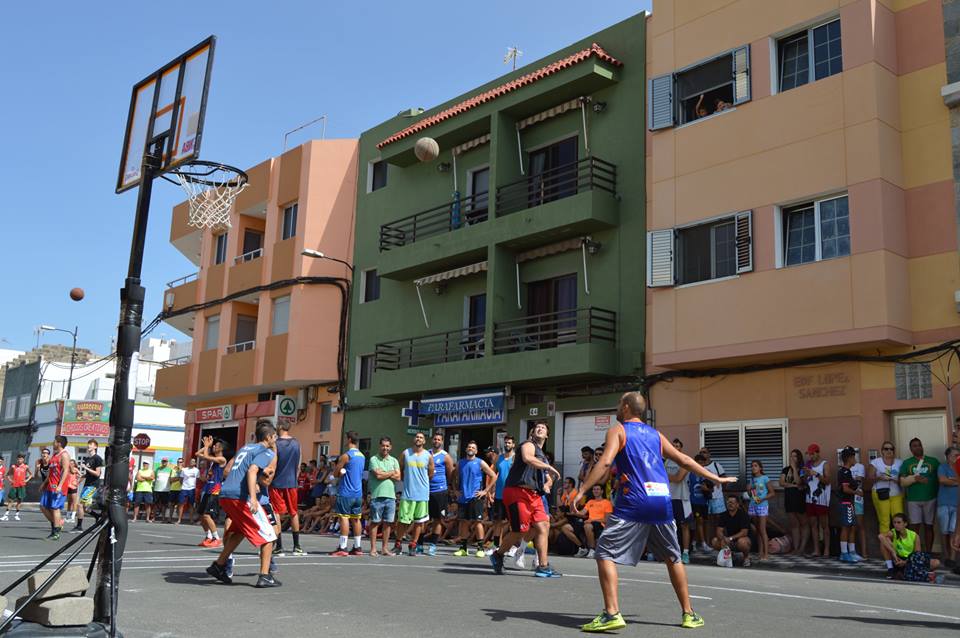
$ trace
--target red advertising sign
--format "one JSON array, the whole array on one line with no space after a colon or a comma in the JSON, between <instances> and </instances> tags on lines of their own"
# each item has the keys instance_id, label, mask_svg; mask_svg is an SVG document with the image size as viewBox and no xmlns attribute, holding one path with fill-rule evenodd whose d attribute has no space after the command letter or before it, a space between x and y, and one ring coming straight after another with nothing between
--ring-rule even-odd
<instances>
[{"instance_id":1,"label":"red advertising sign","mask_svg":"<svg viewBox=\"0 0 960 638\"><path fill-rule=\"evenodd\" d=\"M75 423L63 423L60 429L60 434L67 437L102 438L109 438L110 431L110 427L108 423L87 423L77 422Z\"/></svg>"},{"instance_id":2,"label":"red advertising sign","mask_svg":"<svg viewBox=\"0 0 960 638\"><path fill-rule=\"evenodd\" d=\"M111 401L68 400L63 402L63 413L60 430L61 435L69 437L83 437L88 438L92 437L107 438L109 434L109 417Z\"/></svg>"},{"instance_id":3,"label":"red advertising sign","mask_svg":"<svg viewBox=\"0 0 960 638\"><path fill-rule=\"evenodd\" d=\"M611 421L610 415L604 415L600 416L595 416L595 430L606 430L610 427Z\"/></svg>"},{"instance_id":4,"label":"red advertising sign","mask_svg":"<svg viewBox=\"0 0 960 638\"><path fill-rule=\"evenodd\" d=\"M195 423L201 423L223 421L228 421L232 419L233 409L233 405L223 405L196 409L195 418Z\"/></svg>"}]
</instances>

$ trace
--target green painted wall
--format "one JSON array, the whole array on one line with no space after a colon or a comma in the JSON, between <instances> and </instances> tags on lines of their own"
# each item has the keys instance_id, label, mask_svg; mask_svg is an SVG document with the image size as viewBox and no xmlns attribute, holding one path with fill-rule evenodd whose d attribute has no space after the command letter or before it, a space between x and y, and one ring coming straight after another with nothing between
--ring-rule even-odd
<instances>
[{"instance_id":1,"label":"green painted wall","mask_svg":"<svg viewBox=\"0 0 960 638\"><path fill-rule=\"evenodd\" d=\"M516 398L508 429L519 435L520 420L529 414L520 396L526 388L553 401L556 385L623 381L642 373L645 294L645 16L641 14L604 30L412 118L394 117L362 134L354 257L357 273L375 267L383 274L380 300L359 304L360 285L356 285L351 309L346 428L408 440L399 407L420 394L511 383ZM521 179L515 121L580 95L591 95L594 104L605 103L602 112L587 111L587 133L591 155L617 165L617 197L596 190L498 218L494 201L495 187ZM575 357L571 348L492 356L493 324L526 314L525 283L570 273L578 274L578 307L594 306L617 312L617 344L577 344ZM452 200L454 172L437 170L441 162L451 163L451 146L490 132L491 141L457 157L456 175L460 192L466 195L468 170L488 164L491 168L491 220L385 252L379 250L380 226ZM376 344L465 328L466 296L487 293L486 358L393 371L376 371L371 389L356 390L359 356L374 353ZM624 64L615 68L592 58L379 150L375 144L420 119L481 92L587 48L595 42ZM586 233L603 244L600 253L586 257L591 295L586 294L582 254L577 250L520 264L522 310L517 308L515 253ZM587 158L581 110L574 110L522 130L521 144L524 151L572 136L578 137L580 159ZM450 280L439 296L430 285L421 289L430 327L425 326L412 279L487 259L488 272ZM616 404L615 394L559 399L557 411L604 409ZM423 134L436 138L442 151L437 161L413 162L410 149ZM389 163L386 187L368 194L368 165L383 158Z\"/></svg>"}]
</instances>

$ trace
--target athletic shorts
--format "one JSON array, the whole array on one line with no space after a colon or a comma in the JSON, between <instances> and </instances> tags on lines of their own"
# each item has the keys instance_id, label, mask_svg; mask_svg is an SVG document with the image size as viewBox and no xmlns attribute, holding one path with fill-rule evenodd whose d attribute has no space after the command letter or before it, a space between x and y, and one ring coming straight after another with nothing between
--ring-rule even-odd
<instances>
[{"instance_id":1,"label":"athletic shorts","mask_svg":"<svg viewBox=\"0 0 960 638\"><path fill-rule=\"evenodd\" d=\"M398 519L401 524L422 523L430 520L427 501L414 501L401 499L398 511Z\"/></svg>"},{"instance_id":2,"label":"athletic shorts","mask_svg":"<svg viewBox=\"0 0 960 638\"><path fill-rule=\"evenodd\" d=\"M447 490L432 492L429 495L428 509L429 519L439 521L446 517L449 504L449 494Z\"/></svg>"},{"instance_id":3,"label":"athletic shorts","mask_svg":"<svg viewBox=\"0 0 960 638\"><path fill-rule=\"evenodd\" d=\"M491 510L491 519L494 521L503 521L507 519L507 513L502 498L494 500Z\"/></svg>"},{"instance_id":4,"label":"athletic shorts","mask_svg":"<svg viewBox=\"0 0 960 638\"><path fill-rule=\"evenodd\" d=\"M519 487L505 487L503 493L503 501L506 508L511 527L511 531L525 533L530 529L532 523L549 521L549 517L543 507L543 499L536 491Z\"/></svg>"},{"instance_id":5,"label":"athletic shorts","mask_svg":"<svg viewBox=\"0 0 960 638\"><path fill-rule=\"evenodd\" d=\"M394 522L396 518L396 499L388 497L377 497L370 500L370 522L374 524L385 523L389 524Z\"/></svg>"},{"instance_id":6,"label":"athletic shorts","mask_svg":"<svg viewBox=\"0 0 960 638\"><path fill-rule=\"evenodd\" d=\"M154 492L154 500L155 504L162 505L167 505L170 501L170 491L160 491L158 492Z\"/></svg>"},{"instance_id":7,"label":"athletic shorts","mask_svg":"<svg viewBox=\"0 0 960 638\"><path fill-rule=\"evenodd\" d=\"M248 503L245 500L225 498L221 500L218 498L219 504L231 522L229 533L239 533L253 545L259 547L267 542L259 533L259 526L249 509Z\"/></svg>"},{"instance_id":8,"label":"athletic shorts","mask_svg":"<svg viewBox=\"0 0 960 638\"><path fill-rule=\"evenodd\" d=\"M176 504L180 502L180 495L182 490L170 490L168 500L167 502L170 504Z\"/></svg>"},{"instance_id":9,"label":"athletic shorts","mask_svg":"<svg viewBox=\"0 0 960 638\"><path fill-rule=\"evenodd\" d=\"M709 513L707 504L691 504L693 519L705 519Z\"/></svg>"},{"instance_id":10,"label":"athletic shorts","mask_svg":"<svg viewBox=\"0 0 960 638\"><path fill-rule=\"evenodd\" d=\"M181 490L179 493L177 502L180 504L188 503L192 505L194 504L194 489L187 489L185 490Z\"/></svg>"},{"instance_id":11,"label":"athletic shorts","mask_svg":"<svg viewBox=\"0 0 960 638\"><path fill-rule=\"evenodd\" d=\"M718 515L724 513L726 510L725 502L723 498L711 498L708 504L708 511L710 515Z\"/></svg>"},{"instance_id":12,"label":"athletic shorts","mask_svg":"<svg viewBox=\"0 0 960 638\"><path fill-rule=\"evenodd\" d=\"M278 524L278 520L274 510L268 499L267 503L260 503L260 505L263 509L271 525L275 526Z\"/></svg>"},{"instance_id":13,"label":"athletic shorts","mask_svg":"<svg viewBox=\"0 0 960 638\"><path fill-rule=\"evenodd\" d=\"M269 493L270 503L275 513L280 516L288 514L292 516L298 514L299 497L298 488L277 488L270 486Z\"/></svg>"},{"instance_id":14,"label":"athletic shorts","mask_svg":"<svg viewBox=\"0 0 960 638\"><path fill-rule=\"evenodd\" d=\"M605 529L603 525L600 521L586 521L585 526L589 525L593 532L594 538L595 539L599 538L602 534Z\"/></svg>"},{"instance_id":15,"label":"athletic shorts","mask_svg":"<svg viewBox=\"0 0 960 638\"><path fill-rule=\"evenodd\" d=\"M674 521L678 528L683 525L689 525L691 518L690 516L684 516L683 501L678 499L671 499Z\"/></svg>"},{"instance_id":16,"label":"athletic shorts","mask_svg":"<svg viewBox=\"0 0 960 638\"><path fill-rule=\"evenodd\" d=\"M26 487L12 487L9 491L7 497L9 500L21 502L26 499Z\"/></svg>"},{"instance_id":17,"label":"athletic shorts","mask_svg":"<svg viewBox=\"0 0 960 638\"><path fill-rule=\"evenodd\" d=\"M472 498L459 504L459 520L475 521L483 520L484 508L484 499L478 498Z\"/></svg>"},{"instance_id":18,"label":"athletic shorts","mask_svg":"<svg viewBox=\"0 0 960 638\"><path fill-rule=\"evenodd\" d=\"M851 502L841 502L839 505L839 526L845 528L854 527L856 524L856 520L853 503Z\"/></svg>"},{"instance_id":19,"label":"athletic shorts","mask_svg":"<svg viewBox=\"0 0 960 638\"><path fill-rule=\"evenodd\" d=\"M151 492L135 492L133 501L134 505L152 505L154 502L154 494Z\"/></svg>"},{"instance_id":20,"label":"athletic shorts","mask_svg":"<svg viewBox=\"0 0 960 638\"><path fill-rule=\"evenodd\" d=\"M363 504L362 498L358 497L337 496L334 509L336 514L342 517L360 519L362 514Z\"/></svg>"},{"instance_id":21,"label":"athletic shorts","mask_svg":"<svg viewBox=\"0 0 960 638\"><path fill-rule=\"evenodd\" d=\"M751 499L748 506L748 515L760 517L763 516L769 516L769 501L762 501L761 503L757 503Z\"/></svg>"},{"instance_id":22,"label":"athletic shorts","mask_svg":"<svg viewBox=\"0 0 960 638\"><path fill-rule=\"evenodd\" d=\"M829 515L829 506L812 503L805 503L805 512L807 517L815 518L818 517L825 517Z\"/></svg>"},{"instance_id":23,"label":"athletic shorts","mask_svg":"<svg viewBox=\"0 0 960 638\"><path fill-rule=\"evenodd\" d=\"M68 488L67 494L68 496L71 495L77 494L78 490L77 488Z\"/></svg>"},{"instance_id":24,"label":"athletic shorts","mask_svg":"<svg viewBox=\"0 0 960 638\"><path fill-rule=\"evenodd\" d=\"M59 492L44 491L41 495L40 502L40 507L50 510L62 510L65 502L65 495Z\"/></svg>"},{"instance_id":25,"label":"athletic shorts","mask_svg":"<svg viewBox=\"0 0 960 638\"><path fill-rule=\"evenodd\" d=\"M203 495L200 506L200 512L205 515L208 515L214 519L218 518L220 511L220 506L219 502L220 498L218 494L212 494L208 493Z\"/></svg>"},{"instance_id":26,"label":"athletic shorts","mask_svg":"<svg viewBox=\"0 0 960 638\"><path fill-rule=\"evenodd\" d=\"M607 527L597 541L595 555L597 559L609 560L622 565L638 565L644 558L645 549L653 553L656 558L664 561L669 560L674 563L679 563L681 559L681 549L677 537L677 528L674 522L659 524L644 523L624 520L612 515L608 519Z\"/></svg>"},{"instance_id":27,"label":"athletic shorts","mask_svg":"<svg viewBox=\"0 0 960 638\"><path fill-rule=\"evenodd\" d=\"M956 506L944 505L940 505L937 509L937 516L938 524L942 534L951 534L956 531L957 513L958 509Z\"/></svg>"},{"instance_id":28,"label":"athletic shorts","mask_svg":"<svg viewBox=\"0 0 960 638\"><path fill-rule=\"evenodd\" d=\"M908 519L910 524L920 524L933 525L936 513L936 499L922 501L906 501Z\"/></svg>"},{"instance_id":29,"label":"athletic shorts","mask_svg":"<svg viewBox=\"0 0 960 638\"><path fill-rule=\"evenodd\" d=\"M88 507L92 505L98 489L97 486L84 486L79 498L80 503L86 507Z\"/></svg>"}]
</instances>

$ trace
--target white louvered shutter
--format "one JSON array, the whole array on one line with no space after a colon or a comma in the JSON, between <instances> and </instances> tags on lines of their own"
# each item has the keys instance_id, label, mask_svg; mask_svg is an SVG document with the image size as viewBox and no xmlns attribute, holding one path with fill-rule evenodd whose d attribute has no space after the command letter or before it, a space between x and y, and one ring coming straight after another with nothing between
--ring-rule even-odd
<instances>
[{"instance_id":1,"label":"white louvered shutter","mask_svg":"<svg viewBox=\"0 0 960 638\"><path fill-rule=\"evenodd\" d=\"M649 231L647 237L647 283L648 287L674 286L674 229L661 230Z\"/></svg>"},{"instance_id":2,"label":"white louvered shutter","mask_svg":"<svg viewBox=\"0 0 960 638\"><path fill-rule=\"evenodd\" d=\"M753 271L752 221L752 211L743 211L736 214L735 218L736 246L737 274Z\"/></svg>"},{"instance_id":3,"label":"white louvered shutter","mask_svg":"<svg viewBox=\"0 0 960 638\"><path fill-rule=\"evenodd\" d=\"M702 445L710 450L711 460L716 461L722 466L727 477L735 477L742 481L743 477L741 465L741 455L740 438L741 430L739 425L731 426L704 426L702 435L703 441Z\"/></svg>"},{"instance_id":4,"label":"white louvered shutter","mask_svg":"<svg viewBox=\"0 0 960 638\"><path fill-rule=\"evenodd\" d=\"M673 99L674 85L673 74L653 78L649 81L648 94L648 105L649 119L648 126L650 130L656 130L674 126L674 106Z\"/></svg>"},{"instance_id":5,"label":"white louvered shutter","mask_svg":"<svg viewBox=\"0 0 960 638\"><path fill-rule=\"evenodd\" d=\"M732 69L734 80L734 104L740 104L749 101L751 97L750 68L750 45L744 46L732 51Z\"/></svg>"},{"instance_id":6,"label":"white louvered shutter","mask_svg":"<svg viewBox=\"0 0 960 638\"><path fill-rule=\"evenodd\" d=\"M786 465L784 443L784 430L782 425L778 424L762 425L744 425L744 437L745 467L749 477L751 463L756 460L761 462L764 470L764 474L774 480L778 477L782 468Z\"/></svg>"}]
</instances>

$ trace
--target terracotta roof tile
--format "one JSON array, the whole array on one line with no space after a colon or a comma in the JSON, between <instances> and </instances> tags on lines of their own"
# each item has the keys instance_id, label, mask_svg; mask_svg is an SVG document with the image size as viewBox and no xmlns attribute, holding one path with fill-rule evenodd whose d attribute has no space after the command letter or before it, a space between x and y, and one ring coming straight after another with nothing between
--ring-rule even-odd
<instances>
[{"instance_id":1,"label":"terracotta roof tile","mask_svg":"<svg viewBox=\"0 0 960 638\"><path fill-rule=\"evenodd\" d=\"M623 66L622 62L609 54L597 43L593 43L590 48L584 49L529 73L458 103L399 131L377 144L377 148L382 148L389 144L400 140L497 98L593 57L615 66Z\"/></svg>"}]
</instances>

